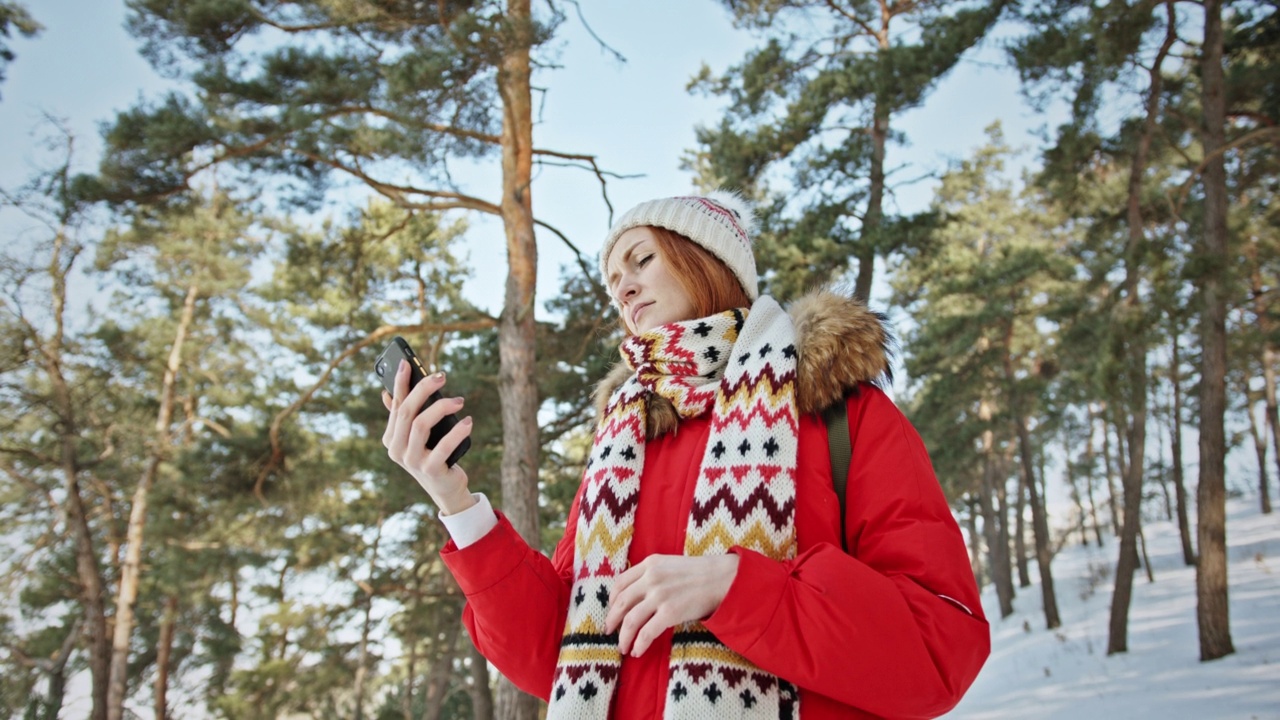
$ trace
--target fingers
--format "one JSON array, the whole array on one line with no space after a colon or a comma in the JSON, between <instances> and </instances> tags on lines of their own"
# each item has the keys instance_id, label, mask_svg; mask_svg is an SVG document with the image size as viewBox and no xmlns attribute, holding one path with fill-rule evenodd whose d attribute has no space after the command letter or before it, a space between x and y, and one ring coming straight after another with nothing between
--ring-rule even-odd
<instances>
[{"instance_id":1,"label":"fingers","mask_svg":"<svg viewBox=\"0 0 1280 720\"><path fill-rule=\"evenodd\" d=\"M446 415L456 412L463 407L463 398L448 398L439 400L413 420L411 430L407 438L408 446L405 457L407 463L419 467L429 474L440 474L447 471L446 460L463 440L468 437L472 429L472 420L469 416L460 421L447 433L442 437L433 449L427 449L426 444L433 429Z\"/></svg>"},{"instance_id":2,"label":"fingers","mask_svg":"<svg viewBox=\"0 0 1280 720\"><path fill-rule=\"evenodd\" d=\"M605 632L617 630L619 652L635 656L641 655L667 630L680 624L706 618L720 606L737 572L739 560L735 554L693 557L653 555L617 576L605 622Z\"/></svg>"},{"instance_id":3,"label":"fingers","mask_svg":"<svg viewBox=\"0 0 1280 720\"><path fill-rule=\"evenodd\" d=\"M445 380L444 373L435 373L420 381L414 389L406 394L409 376L408 364L402 360L395 379L395 393L389 421L388 430L384 435L384 444L388 449L393 460L401 463L413 449L409 444L409 438L416 420L419 416L418 412L431 394L443 387ZM428 429L435 424L444 413L440 412L439 402L422 412L432 418Z\"/></svg>"},{"instance_id":4,"label":"fingers","mask_svg":"<svg viewBox=\"0 0 1280 720\"><path fill-rule=\"evenodd\" d=\"M635 635L634 641L630 651L631 657L641 657L650 647L667 629L679 624L679 620L669 617L664 617L662 612L655 612Z\"/></svg>"},{"instance_id":5,"label":"fingers","mask_svg":"<svg viewBox=\"0 0 1280 720\"><path fill-rule=\"evenodd\" d=\"M393 399L391 395L384 390L381 394L382 401L385 408L389 411L393 408Z\"/></svg>"},{"instance_id":6,"label":"fingers","mask_svg":"<svg viewBox=\"0 0 1280 720\"><path fill-rule=\"evenodd\" d=\"M394 395L394 399L402 399L408 394L410 373L409 370L409 363L405 360L401 359L397 366L396 374L393 385L395 390Z\"/></svg>"},{"instance_id":7,"label":"fingers","mask_svg":"<svg viewBox=\"0 0 1280 720\"><path fill-rule=\"evenodd\" d=\"M644 572L647 560L626 570L615 579L605 623L605 633L611 633L617 629L627 612L639 598L626 591Z\"/></svg>"},{"instance_id":8,"label":"fingers","mask_svg":"<svg viewBox=\"0 0 1280 720\"><path fill-rule=\"evenodd\" d=\"M667 628L676 623L663 624L659 614L664 606L659 594L652 586L658 573L654 558L649 558L625 571L617 577L605 623L606 632L619 631L618 645L620 653L638 656Z\"/></svg>"}]
</instances>

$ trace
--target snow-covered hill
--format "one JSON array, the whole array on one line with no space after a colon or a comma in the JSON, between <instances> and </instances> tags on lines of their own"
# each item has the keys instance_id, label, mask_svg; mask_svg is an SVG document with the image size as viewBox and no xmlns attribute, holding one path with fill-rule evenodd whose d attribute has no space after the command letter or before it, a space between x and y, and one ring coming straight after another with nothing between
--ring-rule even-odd
<instances>
[{"instance_id":1,"label":"snow-covered hill","mask_svg":"<svg viewBox=\"0 0 1280 720\"><path fill-rule=\"evenodd\" d=\"M1104 548L1071 545L1057 555L1052 565L1063 627L1046 631L1038 584L1019 590L1013 615L1001 620L993 587L984 592L984 607L992 625L992 655L969 693L948 718L983 719L1005 718L1158 719L1280 719L1280 512L1261 516L1256 503L1233 499L1228 502L1229 587L1231 631L1236 654L1205 664L1198 661L1194 568L1183 565L1176 525L1166 522L1149 522L1144 529L1155 578L1152 584L1141 570L1135 579L1129 622L1129 653L1106 656L1114 564L1119 545L1112 538Z\"/></svg>"}]
</instances>

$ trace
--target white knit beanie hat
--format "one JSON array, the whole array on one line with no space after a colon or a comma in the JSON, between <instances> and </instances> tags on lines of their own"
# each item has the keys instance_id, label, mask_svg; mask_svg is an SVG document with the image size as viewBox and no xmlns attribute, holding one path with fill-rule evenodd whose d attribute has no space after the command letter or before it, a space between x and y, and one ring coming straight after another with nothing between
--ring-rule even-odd
<instances>
[{"instance_id":1,"label":"white knit beanie hat","mask_svg":"<svg viewBox=\"0 0 1280 720\"><path fill-rule=\"evenodd\" d=\"M608 233L600 257L600 266L603 278L608 276L606 262L620 235L632 228L643 226L661 227L684 236L709 251L726 265L738 279L749 298L753 301L758 298L758 280L751 240L758 226L751 205L735 192L720 189L703 196L682 196L649 200L629 209Z\"/></svg>"}]
</instances>

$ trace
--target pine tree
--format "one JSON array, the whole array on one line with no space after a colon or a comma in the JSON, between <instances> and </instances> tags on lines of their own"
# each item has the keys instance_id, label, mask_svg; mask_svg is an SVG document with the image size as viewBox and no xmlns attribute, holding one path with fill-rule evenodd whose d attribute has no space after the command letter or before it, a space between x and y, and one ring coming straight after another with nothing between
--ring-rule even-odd
<instances>
[{"instance_id":1,"label":"pine tree","mask_svg":"<svg viewBox=\"0 0 1280 720\"><path fill-rule=\"evenodd\" d=\"M470 210L502 217L507 243L508 274L499 331L501 417L503 421L502 506L515 527L530 543L537 543L538 397L534 379L536 334L534 297L537 255L531 184L536 157L552 157L594 167L593 157L533 149L531 53L549 38L560 16L536 17L528 0L424 3L300 2L283 3L223 1L190 5L157 0L134 0L131 25L153 63L187 75L199 99L177 94L121 114L107 134L108 153L92 192L117 202L154 201L180 194L204 168L233 162L250 181L278 189L292 185L294 199L315 206L330 183L353 181L408 211ZM502 178L496 201L455 188L448 163L484 159L499 155ZM529 719L536 706L504 683L497 709ZM273 456L271 472L279 471L284 458Z\"/></svg>"},{"instance_id":2,"label":"pine tree","mask_svg":"<svg viewBox=\"0 0 1280 720\"><path fill-rule=\"evenodd\" d=\"M1108 653L1127 651L1127 622L1133 575L1138 563L1138 544L1148 420L1148 353L1152 344L1150 306L1145 294L1151 241L1149 236L1153 202L1148 169L1164 116L1166 64L1179 42L1181 23L1172 4L1141 3L1131 6L1121 3L1085 8L1069 3L1052 1L1029 4L1022 11L1036 30L1018 42L1012 53L1025 82L1046 87L1071 87L1072 121L1060 127L1055 146L1047 153L1045 177L1063 198L1074 194L1076 205L1096 203L1080 179L1105 172L1115 190L1123 171L1124 187L1119 213L1104 199L1094 220L1099 238L1109 235L1116 246L1107 252L1119 263L1123 278L1105 300L1112 316L1107 326L1115 330L1106 340L1115 372L1123 373L1123 383L1110 382L1109 406L1121 411L1119 439L1125 448L1122 457L1123 515L1108 647ZM1122 123L1118 137L1107 147L1099 124L1098 111L1107 85L1133 77L1141 86L1142 113ZM1115 165L1103 170L1097 166L1100 153Z\"/></svg>"},{"instance_id":3,"label":"pine tree","mask_svg":"<svg viewBox=\"0 0 1280 720\"><path fill-rule=\"evenodd\" d=\"M766 200L757 251L771 292L784 298L845 271L851 257L858 262L853 294L865 300L870 296L876 258L889 256L912 232L914 218L887 216L884 199L891 190L888 159L895 137L893 122L903 112L920 106L965 52L981 40L1005 9L1003 0L976 2L891 2L887 0L847 0L824 2L805 0L722 0L739 25L761 31L767 42L724 76L716 79L705 66L693 85L729 99L729 112L717 127L698 129L699 150L690 160L704 185L728 185ZM776 167L787 162L795 174L782 186L769 187Z\"/></svg>"},{"instance_id":4,"label":"pine tree","mask_svg":"<svg viewBox=\"0 0 1280 720\"><path fill-rule=\"evenodd\" d=\"M1036 470L1037 451L1030 420L1038 415L1047 383L1056 373L1057 360L1039 325L1045 321L1045 299L1058 297L1071 271L1052 246L1052 223L1038 219L1032 196L1018 197L1000 175L1010 153L997 127L991 127L988 145L943 178L933 209L941 219L926 248L910 255L895 269L896 300L903 303L918 326L908 341L907 371L922 384L912 412L933 452L944 457L973 451L973 438L954 429L971 425L984 434L980 446L988 477L992 477L996 436L1017 456L1022 483L1029 495L1046 622L1050 629L1060 625L1051 570L1051 542Z\"/></svg>"}]
</instances>

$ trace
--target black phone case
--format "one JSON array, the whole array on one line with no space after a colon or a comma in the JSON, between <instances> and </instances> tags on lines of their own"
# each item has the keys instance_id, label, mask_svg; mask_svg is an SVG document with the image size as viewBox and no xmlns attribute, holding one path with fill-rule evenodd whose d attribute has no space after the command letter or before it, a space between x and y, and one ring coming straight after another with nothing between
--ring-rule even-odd
<instances>
[{"instance_id":1,"label":"black phone case","mask_svg":"<svg viewBox=\"0 0 1280 720\"><path fill-rule=\"evenodd\" d=\"M408 361L410 369L409 387L410 391L427 376L420 360L406 341L401 336L394 336L385 350L380 354L375 362L374 371L388 392L394 395L394 387L396 372L401 359ZM456 414L447 414L433 428L426 442L427 449L434 449L444 435L453 429L459 421ZM467 436L445 461L450 468L470 449L471 439ZM441 393L437 391L431 394L419 412L425 409L433 403L442 399Z\"/></svg>"}]
</instances>

